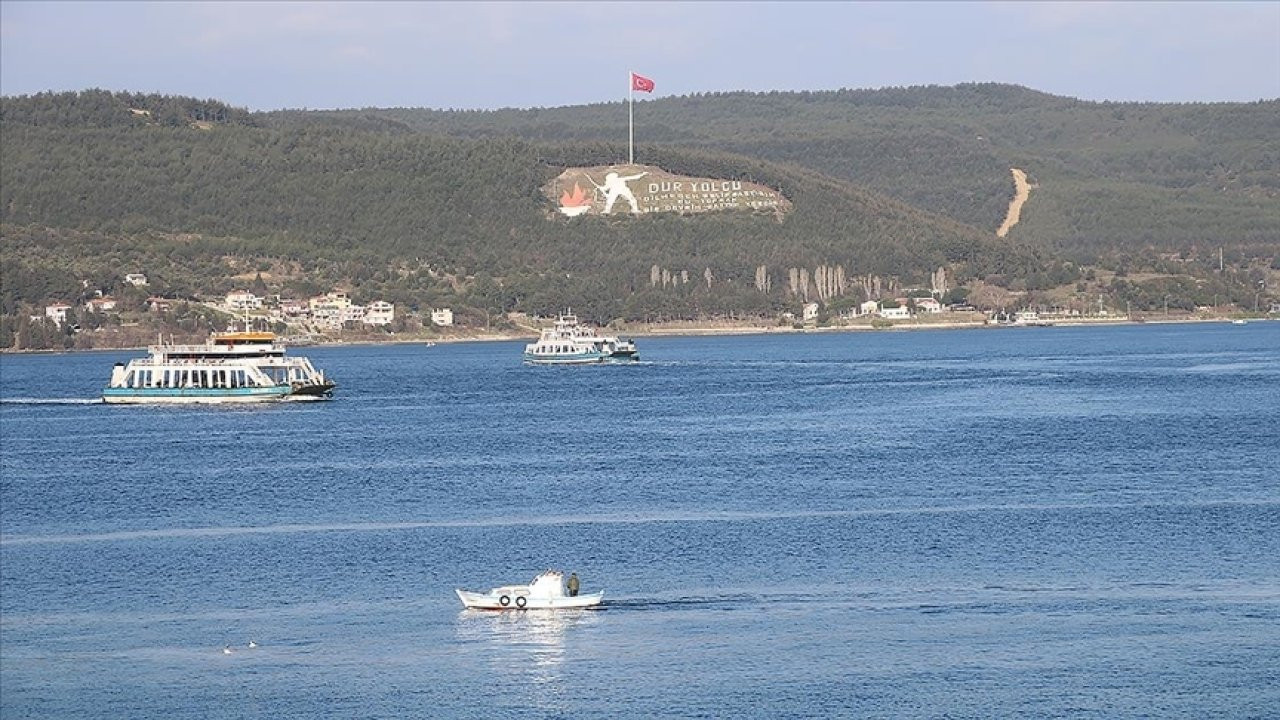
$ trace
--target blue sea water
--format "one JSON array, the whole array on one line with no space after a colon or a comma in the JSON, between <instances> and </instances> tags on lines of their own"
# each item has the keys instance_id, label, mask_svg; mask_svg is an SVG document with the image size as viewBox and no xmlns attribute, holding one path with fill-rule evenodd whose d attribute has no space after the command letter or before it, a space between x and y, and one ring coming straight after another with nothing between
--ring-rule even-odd
<instances>
[{"instance_id":1,"label":"blue sea water","mask_svg":"<svg viewBox=\"0 0 1280 720\"><path fill-rule=\"evenodd\" d=\"M640 339L641 364L567 368L522 366L519 342L298 349L341 384L332 402L239 408L116 407L93 403L122 352L0 357L0 718L383 718L550 717L1263 718L1280 716L1280 323L1269 323ZM452 590L524 582L549 566L579 573L585 591L606 590L604 609L560 614L463 612Z\"/></svg>"}]
</instances>

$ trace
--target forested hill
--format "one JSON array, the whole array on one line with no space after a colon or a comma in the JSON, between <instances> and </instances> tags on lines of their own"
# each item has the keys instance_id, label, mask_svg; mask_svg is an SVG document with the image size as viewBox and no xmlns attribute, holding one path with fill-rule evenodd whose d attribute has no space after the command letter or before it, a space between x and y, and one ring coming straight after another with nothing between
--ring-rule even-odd
<instances>
[{"instance_id":1,"label":"forested hill","mask_svg":"<svg viewBox=\"0 0 1280 720\"><path fill-rule=\"evenodd\" d=\"M714 93L636 101L636 143L727 151L769 161L792 163L866 186L913 205L992 232L1002 224L1012 191L1010 168L1025 169L1035 187L1013 234L1085 262L1144 249L1215 252L1220 245L1254 256L1275 248L1280 229L1280 100L1245 103L1184 104L1087 102L1002 83L819 92ZM267 113L260 120L277 128L319 123L386 132L427 131L464 137L516 136L535 141L626 141L626 102L575 107L487 112L398 109Z\"/></svg>"},{"instance_id":2,"label":"forested hill","mask_svg":"<svg viewBox=\"0 0 1280 720\"><path fill-rule=\"evenodd\" d=\"M642 161L684 175L749 180L783 191L794 207L788 215L730 213L565 218L553 212L540 187L567 166L607 164L627 156L624 143L538 142L510 137L464 138L428 133L382 131L223 113L231 121L135 122L137 96L91 97L102 118L85 111L84 97L69 94L3 99L0 198L4 225L4 310L56 300L76 301L86 278L95 289L115 291L124 272L144 271L157 280L156 292L209 296L243 285L261 269L272 291L295 297L339 286L415 308L439 303L547 314L571 304L595 320L773 312L809 296L847 305L868 294L855 288L927 287L933 272L946 267L951 283L979 277L1031 278L1057 267L1012 241L798 166L780 165L730 153L665 145L647 148ZM796 289L790 278L801 269L805 276L843 277L841 288Z\"/></svg>"},{"instance_id":3,"label":"forested hill","mask_svg":"<svg viewBox=\"0 0 1280 720\"><path fill-rule=\"evenodd\" d=\"M554 211L542 188L565 168L613 164L626 157L625 105L617 103L545 110L467 112L402 109L252 113L215 100L99 91L0 98L0 320L10 324L59 301L78 305L100 293L120 295L135 309L151 294L206 300L253 282L260 291L298 299L337 288L350 291L358 303L383 298L408 311L447 305L471 323L513 311L547 316L570 305L591 321L756 315L769 318L815 299L830 313L867 299L892 299L911 288L983 287L989 308L1040 303L1142 308L1225 303L1258 306L1280 282L1280 101L1203 105L1085 103L1004 85L817 93L733 93L667 98L637 103L637 160L680 175L754 182L782 192L791 211L565 217ZM1026 171L1032 189L1012 233L996 236L1015 190L1010 168ZM145 291L121 284L128 272L145 272L152 283Z\"/></svg>"},{"instance_id":4,"label":"forested hill","mask_svg":"<svg viewBox=\"0 0 1280 720\"><path fill-rule=\"evenodd\" d=\"M256 125L255 116L248 111L213 99L201 100L188 97L138 93L118 93L97 89L79 92L63 93L46 92L14 99L6 97L0 105L0 124L6 127L27 126L86 128L159 126L171 127L186 126L206 128L216 125Z\"/></svg>"}]
</instances>

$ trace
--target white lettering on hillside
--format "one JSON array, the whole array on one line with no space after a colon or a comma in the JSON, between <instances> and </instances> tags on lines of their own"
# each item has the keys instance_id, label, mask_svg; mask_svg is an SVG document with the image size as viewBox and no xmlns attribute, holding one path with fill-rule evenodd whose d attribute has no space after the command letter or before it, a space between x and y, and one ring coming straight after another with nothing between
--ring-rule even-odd
<instances>
[{"instance_id":1,"label":"white lettering on hillside","mask_svg":"<svg viewBox=\"0 0 1280 720\"><path fill-rule=\"evenodd\" d=\"M661 181L647 183L647 193L639 198L645 212L693 212L719 210L776 208L780 205L778 193L768 190L744 188L742 181L724 180L694 180L690 181Z\"/></svg>"},{"instance_id":2,"label":"white lettering on hillside","mask_svg":"<svg viewBox=\"0 0 1280 720\"><path fill-rule=\"evenodd\" d=\"M568 170L546 191L559 204L561 213L573 217L588 213L605 215L628 210L634 213L651 213L658 212L691 213L728 210L753 211L786 209L789 205L780 193L764 186L737 180L671 176L658 169L644 166L625 166L630 175L621 175L619 169L611 165L607 168L576 168ZM603 182L599 179L600 173L605 173ZM619 199L626 201L622 203L612 202ZM647 174L645 181L638 181Z\"/></svg>"}]
</instances>

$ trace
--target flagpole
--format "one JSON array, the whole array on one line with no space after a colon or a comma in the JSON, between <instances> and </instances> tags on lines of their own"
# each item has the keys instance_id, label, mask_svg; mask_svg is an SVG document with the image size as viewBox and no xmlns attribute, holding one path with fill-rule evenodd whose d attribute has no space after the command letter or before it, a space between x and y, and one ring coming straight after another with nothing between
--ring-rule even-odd
<instances>
[{"instance_id":1,"label":"flagpole","mask_svg":"<svg viewBox=\"0 0 1280 720\"><path fill-rule=\"evenodd\" d=\"M629 137L629 165L634 164L634 155L633 144L634 140L633 121L633 100L634 86L633 73L629 71L628 76Z\"/></svg>"}]
</instances>

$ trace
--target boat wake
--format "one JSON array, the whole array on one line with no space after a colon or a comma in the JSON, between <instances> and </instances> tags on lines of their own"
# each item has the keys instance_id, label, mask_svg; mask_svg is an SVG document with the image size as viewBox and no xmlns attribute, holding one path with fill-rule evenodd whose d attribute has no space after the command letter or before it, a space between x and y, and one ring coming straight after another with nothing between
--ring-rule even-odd
<instances>
[{"instance_id":1,"label":"boat wake","mask_svg":"<svg viewBox=\"0 0 1280 720\"><path fill-rule=\"evenodd\" d=\"M0 405L94 405L103 404L102 398L20 398L6 398L0 399Z\"/></svg>"},{"instance_id":2,"label":"boat wake","mask_svg":"<svg viewBox=\"0 0 1280 720\"><path fill-rule=\"evenodd\" d=\"M742 595L740 596L692 597L665 599L656 599L637 598L618 600L605 600L602 604L603 608L648 611L667 610L683 608L712 608L734 606L757 603L761 600L754 596Z\"/></svg>"},{"instance_id":3,"label":"boat wake","mask_svg":"<svg viewBox=\"0 0 1280 720\"><path fill-rule=\"evenodd\" d=\"M793 593L773 593L763 594L741 593L732 593L712 596L693 596L666 598L631 598L610 600L607 596L601 606L608 609L647 611L657 611L687 609L724 609L760 605L774 605L798 602L802 603L820 600L819 596L811 594Z\"/></svg>"},{"instance_id":4,"label":"boat wake","mask_svg":"<svg viewBox=\"0 0 1280 720\"><path fill-rule=\"evenodd\" d=\"M60 543L104 542L278 534L352 532L372 533L410 531L434 528L498 528L556 526L571 524L612 526L678 522L699 523L732 522L759 522L811 518L847 518L990 513L1107 511L1112 509L1157 508L1228 508L1251 507L1269 508L1280 506L1280 500L1264 498L1255 500L1181 502L1109 503L990 504L821 510L730 511L583 516L498 517L485 519L448 519L398 522L354 522L228 526L123 530L100 533L50 535L18 535L0 532L0 546Z\"/></svg>"}]
</instances>

